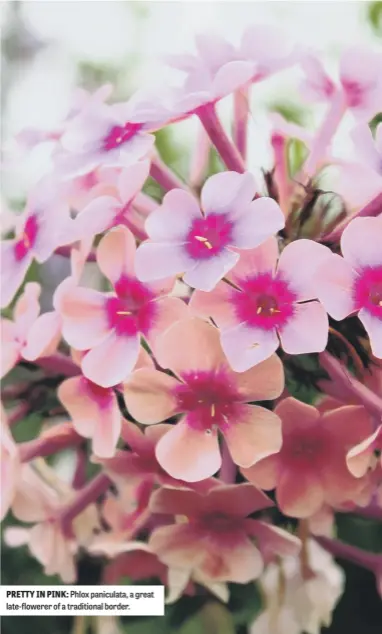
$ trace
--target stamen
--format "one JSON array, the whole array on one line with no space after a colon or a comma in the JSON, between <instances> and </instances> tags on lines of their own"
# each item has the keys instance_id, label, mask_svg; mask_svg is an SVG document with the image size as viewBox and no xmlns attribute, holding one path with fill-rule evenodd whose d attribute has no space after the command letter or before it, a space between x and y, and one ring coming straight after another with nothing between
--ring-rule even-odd
<instances>
[{"instance_id":1,"label":"stamen","mask_svg":"<svg viewBox=\"0 0 382 634\"><path fill-rule=\"evenodd\" d=\"M280 313L282 311L278 310L280 309L274 308L271 307L270 309L270 313L272 314L276 313Z\"/></svg>"},{"instance_id":2,"label":"stamen","mask_svg":"<svg viewBox=\"0 0 382 634\"><path fill-rule=\"evenodd\" d=\"M130 311L117 311L116 314L119 315L130 315L133 313Z\"/></svg>"},{"instance_id":3,"label":"stamen","mask_svg":"<svg viewBox=\"0 0 382 634\"><path fill-rule=\"evenodd\" d=\"M31 245L30 246L30 241L28 236L25 232L23 235L23 242L25 246L25 247L29 249Z\"/></svg>"},{"instance_id":4,"label":"stamen","mask_svg":"<svg viewBox=\"0 0 382 634\"><path fill-rule=\"evenodd\" d=\"M260 344L258 343L254 343L249 347L251 348L255 348L259 347Z\"/></svg>"},{"instance_id":5,"label":"stamen","mask_svg":"<svg viewBox=\"0 0 382 634\"><path fill-rule=\"evenodd\" d=\"M213 248L211 243L208 240L208 239L202 236L195 236L195 239L204 244L208 249L212 249Z\"/></svg>"},{"instance_id":6,"label":"stamen","mask_svg":"<svg viewBox=\"0 0 382 634\"><path fill-rule=\"evenodd\" d=\"M257 309L256 314L260 314L262 311L263 309L260 305Z\"/></svg>"},{"instance_id":7,"label":"stamen","mask_svg":"<svg viewBox=\"0 0 382 634\"><path fill-rule=\"evenodd\" d=\"M215 415L215 406L213 403L211 406L211 416L214 417Z\"/></svg>"}]
</instances>

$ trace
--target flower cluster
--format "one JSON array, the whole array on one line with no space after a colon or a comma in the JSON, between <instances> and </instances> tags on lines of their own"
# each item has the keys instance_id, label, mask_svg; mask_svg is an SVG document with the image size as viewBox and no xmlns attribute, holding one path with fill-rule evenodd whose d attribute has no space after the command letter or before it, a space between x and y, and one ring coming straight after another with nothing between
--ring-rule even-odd
<instances>
[{"instance_id":1,"label":"flower cluster","mask_svg":"<svg viewBox=\"0 0 382 634\"><path fill-rule=\"evenodd\" d=\"M8 512L31 527L7 526L4 537L9 546L26 545L48 575L59 574L64 582L75 582L78 553L104 558L103 582L157 577L168 587L167 602L205 592L228 602L231 584L246 584L260 578L267 604L252 632L317 632L321 624L327 625L343 587L343 576L330 555L346 556L381 576L382 559L332 539L336 514L346 511L382 518L382 464L377 455L382 443L382 123L372 133L368 124L382 104L382 55L354 48L342 54L338 82L329 77L314 53L294 45L275 29L250 27L236 48L215 34L197 37L197 53L168 60L185 74L184 85L155 97L139 92L126 103L109 103L109 86L79 100L56 131L27 130L17 142L32 147L49 139L52 144L52 168L29 194L24 212L15 218L13 236L1 243L2 375L5 379L2 394L2 519ZM248 128L249 96L259 82L294 65L302 73L301 96L328 105L323 122L312 134L275 116L269 142L274 158L273 169L255 177L247 163ZM159 158L154 133L195 115L200 126L189 183L182 180ZM50 311L40 313L40 284L30 275L30 264L69 257L71 270L55 289ZM360 163L336 160L330 146L343 117L355 118L351 135ZM43 424L36 438L17 444L11 427L32 412L43 412ZM76 464L68 484L43 459L70 448ZM233 136L225 131L217 111L218 102L229 95L234 97ZM323 190L324 174L335 163L341 212ZM291 141L303 142L308 156L294 174L290 162ZM208 156L214 147L221 159L221 172L207 174ZM355 195L354 170L362 174L363 202ZM160 197L151 197L146 186L150 177L160 186ZM98 286L86 284L88 268L97 272ZM85 477L88 461L99 470L92 480Z\"/></svg>"}]
</instances>

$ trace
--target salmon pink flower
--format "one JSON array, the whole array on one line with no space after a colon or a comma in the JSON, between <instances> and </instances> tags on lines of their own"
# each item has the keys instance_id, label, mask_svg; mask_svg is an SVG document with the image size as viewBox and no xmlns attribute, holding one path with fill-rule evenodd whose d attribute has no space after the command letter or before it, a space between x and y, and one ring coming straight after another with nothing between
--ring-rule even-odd
<instances>
[{"instance_id":1,"label":"salmon pink flower","mask_svg":"<svg viewBox=\"0 0 382 634\"><path fill-rule=\"evenodd\" d=\"M255 249L244 252L235 268L228 275L228 279L235 287L222 281L209 293L195 291L191 299L190 306L191 310L200 316L207 318L211 317L221 330L221 345L233 369L240 372L245 371L272 355L279 346L279 339L284 350L290 354L297 354L324 351L328 338L328 318L325 310L319 302L315 301L316 293L312 280L315 271L319 265L331 252L327 248L312 241L302 239L289 244L280 255L276 238L271 238Z\"/></svg>"},{"instance_id":2,"label":"salmon pink flower","mask_svg":"<svg viewBox=\"0 0 382 634\"><path fill-rule=\"evenodd\" d=\"M142 244L137 251L136 268L138 278L143 281L158 280L170 275L185 273L183 280L192 287L207 291L212 290L228 271L233 268L241 256L231 248L250 249L260 244L283 227L285 222L283 213L273 199L264 197L253 201L256 189L254 178L250 173L223 172L210 177L204 186L201 195L202 213L195 198L190 194L181 190L172 190L166 195L160 208L149 215L145 227L150 240Z\"/></svg>"},{"instance_id":3,"label":"salmon pink flower","mask_svg":"<svg viewBox=\"0 0 382 634\"><path fill-rule=\"evenodd\" d=\"M259 462L251 468L242 470L244 476L255 485L266 490L276 488L276 500L282 512L293 517L308 517L316 513L325 502L334 506L353 499L362 488L364 483L350 475L346 463L346 457L348 450L367 436L372 431L372 423L369 415L362 406L346 406L321 414L316 408L289 397L282 401L275 410L282 420L283 443L279 453Z\"/></svg>"},{"instance_id":4,"label":"salmon pink flower","mask_svg":"<svg viewBox=\"0 0 382 634\"><path fill-rule=\"evenodd\" d=\"M357 445L351 448L347 455L347 465L351 474L358 478L363 477L370 467L372 469L376 462L375 455L375 450L382 451L382 425L379 425L373 434L370 435ZM382 453L380 454L379 461L382 469Z\"/></svg>"},{"instance_id":5,"label":"salmon pink flower","mask_svg":"<svg viewBox=\"0 0 382 634\"><path fill-rule=\"evenodd\" d=\"M218 486L213 488L204 496L193 491L163 488L153 494L150 501L150 508L152 512L184 517L186 521L154 529L149 540L149 545L162 562L171 567L199 570L207 579L223 582L247 583L260 575L263 568L262 549L281 554L295 554L299 548L299 540L282 530L260 521L248 518L248 515L273 505L272 501L251 485L246 483L237 485ZM253 542L253 537L257 541L258 549Z\"/></svg>"},{"instance_id":6,"label":"salmon pink flower","mask_svg":"<svg viewBox=\"0 0 382 634\"><path fill-rule=\"evenodd\" d=\"M119 173L115 189L115 194L110 192L111 195L101 195L96 197L87 204L80 212L77 216L74 223L74 231L77 239L82 239L94 236L105 231L110 228L119 224L123 225L128 224L132 211L132 207L134 199L141 190L149 174L150 165L148 161L142 161L123 169Z\"/></svg>"},{"instance_id":7,"label":"salmon pink flower","mask_svg":"<svg viewBox=\"0 0 382 634\"><path fill-rule=\"evenodd\" d=\"M22 359L29 361L34 360L41 356L47 356L56 350L61 334L61 325L57 315L52 311L39 316L40 311L39 298L41 290L40 285L34 282L26 284L25 289L15 305L13 321L5 318L1 320L2 339L1 360L1 377L6 374Z\"/></svg>"},{"instance_id":8,"label":"salmon pink flower","mask_svg":"<svg viewBox=\"0 0 382 634\"><path fill-rule=\"evenodd\" d=\"M128 102L110 105L99 103L93 103L84 107L80 113L70 121L61 139L63 149L56 152L55 162L58 172L68 176L76 176L87 173L98 167L126 166L148 156L153 147L155 137L148 132L160 127L160 122L166 121L166 114L160 106L154 106L146 101L140 99L138 94Z\"/></svg>"},{"instance_id":9,"label":"salmon pink flower","mask_svg":"<svg viewBox=\"0 0 382 634\"><path fill-rule=\"evenodd\" d=\"M63 381L59 387L57 396L71 416L73 425L78 434L86 438L92 439L92 448L95 455L101 458L111 458L115 453L122 426L122 416L119 409L117 397L114 390L110 387L102 387L92 382L84 376L76 376ZM154 365L147 352L141 347L136 367L149 367Z\"/></svg>"},{"instance_id":10,"label":"salmon pink flower","mask_svg":"<svg viewBox=\"0 0 382 634\"><path fill-rule=\"evenodd\" d=\"M231 370L220 346L218 329L200 319L187 319L174 324L157 340L156 359L161 367L171 369L175 377L156 370L144 369L135 371L124 385L124 395L127 408L134 418L144 424L154 424L177 414L183 414L182 418L162 436L156 446L156 456L163 469L173 477L188 482L195 482L212 476L222 466L218 440L219 433L223 434L235 463L244 466L250 466L262 458L278 451L281 445L280 422L274 412L247 403L258 400L270 400L280 395L284 385L283 366L276 354L246 373L236 374Z\"/></svg>"},{"instance_id":11,"label":"salmon pink flower","mask_svg":"<svg viewBox=\"0 0 382 634\"><path fill-rule=\"evenodd\" d=\"M182 300L174 297L161 297L165 293L170 293L174 280L166 280L159 284L144 285L136 279L134 272L135 241L131 232L126 227L119 227L112 230L101 240L97 252L97 262L102 272L112 283L115 292L106 294L82 287L70 287L61 295L58 309L63 317L63 335L70 345L79 350L86 350L81 365L84 376L101 387L108 388L126 380L136 364L139 356L141 334L154 346L157 335L178 319L187 314L187 307Z\"/></svg>"},{"instance_id":12,"label":"salmon pink flower","mask_svg":"<svg viewBox=\"0 0 382 634\"><path fill-rule=\"evenodd\" d=\"M1 444L0 465L1 470L0 521L4 519L14 499L20 467L20 460L17 445L14 441L9 428L6 413L2 405L0 404Z\"/></svg>"},{"instance_id":13,"label":"salmon pink flower","mask_svg":"<svg viewBox=\"0 0 382 634\"><path fill-rule=\"evenodd\" d=\"M331 254L318 270L316 278L318 296L328 312L334 319L341 320L356 311L370 338L370 342L373 354L378 358L382 358L382 216L372 218L356 218L352 220L343 232L341 239L341 249L343 257Z\"/></svg>"},{"instance_id":14,"label":"salmon pink flower","mask_svg":"<svg viewBox=\"0 0 382 634\"><path fill-rule=\"evenodd\" d=\"M44 178L29 197L26 209L17 220L16 233L16 239L1 241L1 308L6 307L10 303L21 284L30 265L35 258L39 263L47 261L57 247L72 241L68 206L60 200L60 187L51 181L48 183Z\"/></svg>"}]
</instances>

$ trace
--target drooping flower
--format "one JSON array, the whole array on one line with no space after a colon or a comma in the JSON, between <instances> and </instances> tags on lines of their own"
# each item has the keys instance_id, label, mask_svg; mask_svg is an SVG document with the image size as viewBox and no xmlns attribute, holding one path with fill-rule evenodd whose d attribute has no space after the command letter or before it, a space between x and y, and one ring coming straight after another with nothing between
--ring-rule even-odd
<instances>
[{"instance_id":1,"label":"drooping flower","mask_svg":"<svg viewBox=\"0 0 382 634\"><path fill-rule=\"evenodd\" d=\"M28 361L34 360L41 356L47 356L55 351L59 342L61 330L61 325L57 315L52 311L39 316L40 312L39 298L41 290L39 283L31 282L25 285L25 290L16 303L14 310L14 321L5 318L1 320L1 337L2 341L1 352L1 377L7 374L18 362L22 358Z\"/></svg>"},{"instance_id":2,"label":"drooping flower","mask_svg":"<svg viewBox=\"0 0 382 634\"><path fill-rule=\"evenodd\" d=\"M160 208L150 214L145 225L150 240L140 245L137 251L136 268L138 278L143 281L158 280L170 275L185 273L183 280L191 286L209 292L238 261L240 255L230 247L241 249L250 249L260 244L283 227L285 222L283 213L273 199L264 197L253 201L256 189L254 178L250 173L225 172L210 177L202 189L201 198L202 213L195 198L190 194L181 190L172 190L166 195Z\"/></svg>"},{"instance_id":3,"label":"drooping flower","mask_svg":"<svg viewBox=\"0 0 382 634\"><path fill-rule=\"evenodd\" d=\"M329 314L336 320L341 320L353 313L357 313L369 336L373 354L378 358L382 358L382 216L374 218L357 218L351 221L343 232L341 239L341 249L343 257L332 253L317 271L316 279L318 296Z\"/></svg>"},{"instance_id":4,"label":"drooping flower","mask_svg":"<svg viewBox=\"0 0 382 634\"><path fill-rule=\"evenodd\" d=\"M336 564L331 556L313 540L309 540L306 545L307 556L309 563L309 575L306 579L301 573L301 563L298 557L287 557L269 565L259 581L265 596L265 603L266 609L257 618L250 629L250 634L300 634L304 631L308 634L319 634L321 628L330 626L334 609L344 591L345 577L341 568Z\"/></svg>"},{"instance_id":5,"label":"drooping flower","mask_svg":"<svg viewBox=\"0 0 382 634\"><path fill-rule=\"evenodd\" d=\"M168 279L159 284L143 284L136 279L134 271L135 241L131 232L126 227L117 227L104 236L99 245L97 252L97 262L102 272L112 283L114 292L107 294L81 287L71 287L62 294L58 308L63 318L63 336L75 349L88 351L83 357L81 365L84 376L91 381L104 388L112 387L126 380L136 364L139 356L141 335L146 338L152 347L155 343L157 335L173 323L187 314L187 307L182 300L174 297L161 297L172 290L173 279Z\"/></svg>"},{"instance_id":6,"label":"drooping flower","mask_svg":"<svg viewBox=\"0 0 382 634\"><path fill-rule=\"evenodd\" d=\"M1 443L0 466L1 470L0 521L3 520L12 504L16 490L18 476L20 468L20 461L18 448L9 429L6 412L0 403L0 426Z\"/></svg>"},{"instance_id":7,"label":"drooping flower","mask_svg":"<svg viewBox=\"0 0 382 634\"><path fill-rule=\"evenodd\" d=\"M69 176L77 176L88 173L101 165L105 167L116 166L120 167L129 165L147 157L152 150L155 138L150 132L160 127L167 117L166 113L161 106L143 99L137 94L129 102L110 105L99 103L92 103L84 107L79 114L70 121L61 139L62 149L57 151L55 155L55 163L59 173Z\"/></svg>"},{"instance_id":8,"label":"drooping flower","mask_svg":"<svg viewBox=\"0 0 382 634\"><path fill-rule=\"evenodd\" d=\"M280 255L276 238L271 238L255 249L244 252L236 266L226 277L233 286L222 281L209 293L195 291L190 302L191 311L205 318L212 318L221 331L221 344L233 369L240 372L247 370L272 355L280 344L288 354L297 354L324 351L328 337L328 318L325 310L319 302L313 301L317 295L313 281L314 272L330 252L327 248L312 241L303 239L289 244Z\"/></svg>"},{"instance_id":9,"label":"drooping flower","mask_svg":"<svg viewBox=\"0 0 382 634\"><path fill-rule=\"evenodd\" d=\"M229 366L220 345L218 329L198 318L179 321L166 331L157 341L156 358L162 368L171 369L175 377L156 370L144 369L134 372L124 386L124 398L129 411L135 419L144 424L155 424L177 414L183 414L182 418L162 436L156 446L156 456L160 465L172 477L189 482L195 482L212 476L222 466L218 440L219 434L223 434L235 464L249 466L267 455L277 452L281 445L280 422L275 414L261 407L247 404L251 401L273 399L280 395L284 384L282 364L276 355L242 375L234 373Z\"/></svg>"},{"instance_id":10,"label":"drooping flower","mask_svg":"<svg viewBox=\"0 0 382 634\"><path fill-rule=\"evenodd\" d=\"M149 540L149 545L161 561L171 567L197 570L203 573L207 579L223 582L247 583L260 575L263 568L262 549L281 554L295 554L299 548L299 540L282 530L258 520L250 519L248 515L272 505L272 501L248 483L213 487L204 497L194 491L163 488L153 494L150 501L151 512L185 517L185 521L154 529ZM252 541L253 537L257 542L257 547Z\"/></svg>"},{"instance_id":11,"label":"drooping flower","mask_svg":"<svg viewBox=\"0 0 382 634\"><path fill-rule=\"evenodd\" d=\"M289 397L278 404L275 410L282 420L283 443L279 453L264 459L248 469L242 470L244 476L255 485L267 490L276 488L276 497L278 505L285 514L295 517L309 517L318 511L325 502L334 506L353 499L362 488L364 483L351 475L346 464L346 456L349 449L366 437L372 428L371 418L362 406L345 406L321 415L316 408Z\"/></svg>"},{"instance_id":12,"label":"drooping flower","mask_svg":"<svg viewBox=\"0 0 382 634\"><path fill-rule=\"evenodd\" d=\"M59 246L72 242L71 226L68 207L60 198L60 186L54 183L52 179L43 179L36 187L30 196L25 210L21 216L17 218L16 231L16 237L11 240L1 241L1 308L7 306L13 298L16 292L20 286L31 263L35 259L40 263L45 262Z\"/></svg>"},{"instance_id":13,"label":"drooping flower","mask_svg":"<svg viewBox=\"0 0 382 634\"><path fill-rule=\"evenodd\" d=\"M341 55L339 73L339 84L337 84L329 77L320 61L313 55L307 55L302 58L301 66L306 76L302 88L304 96L316 101L331 99L338 93L342 93L344 108L348 108L357 119L368 121L379 111L382 98L382 57L380 53L360 47L351 47Z\"/></svg>"},{"instance_id":14,"label":"drooping flower","mask_svg":"<svg viewBox=\"0 0 382 634\"><path fill-rule=\"evenodd\" d=\"M83 208L77 216L74 223L74 231L77 239L89 238L101 233L114 226L121 225L128 225L133 212L132 206L134 199L141 190L149 174L150 165L148 161L141 161L119 171L115 188L115 194L113 193L97 196Z\"/></svg>"}]
</instances>

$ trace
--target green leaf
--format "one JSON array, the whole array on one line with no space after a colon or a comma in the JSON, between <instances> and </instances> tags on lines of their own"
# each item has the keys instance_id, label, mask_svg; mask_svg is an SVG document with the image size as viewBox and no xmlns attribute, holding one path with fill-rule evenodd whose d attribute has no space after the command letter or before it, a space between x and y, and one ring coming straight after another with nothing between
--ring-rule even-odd
<instances>
[{"instance_id":1,"label":"green leaf","mask_svg":"<svg viewBox=\"0 0 382 634\"><path fill-rule=\"evenodd\" d=\"M227 606L232 615L233 621L235 625L246 625L252 622L262 609L262 601L259 589L255 583L253 582L247 584L229 584L230 594L230 598Z\"/></svg>"},{"instance_id":2,"label":"green leaf","mask_svg":"<svg viewBox=\"0 0 382 634\"><path fill-rule=\"evenodd\" d=\"M367 11L368 19L374 31L377 36L382 37L382 1L370 2L367 7Z\"/></svg>"}]
</instances>

